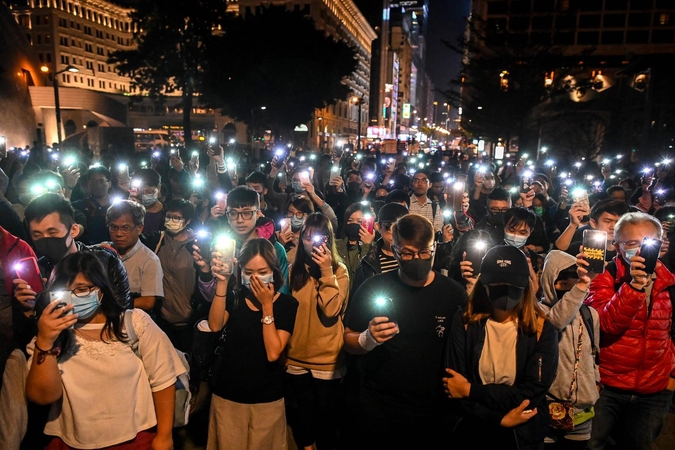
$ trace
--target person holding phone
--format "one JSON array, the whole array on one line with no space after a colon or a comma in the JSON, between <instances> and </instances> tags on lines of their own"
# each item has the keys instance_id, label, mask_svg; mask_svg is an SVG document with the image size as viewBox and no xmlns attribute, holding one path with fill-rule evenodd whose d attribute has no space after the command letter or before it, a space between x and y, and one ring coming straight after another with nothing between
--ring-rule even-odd
<instances>
[{"instance_id":1,"label":"person holding phone","mask_svg":"<svg viewBox=\"0 0 675 450\"><path fill-rule=\"evenodd\" d=\"M349 290L349 274L337 251L332 224L324 214L314 213L307 216L301 230L297 253L290 271L290 286L293 297L299 302L294 331L288 344L286 381L288 392L286 402L288 422L298 448L333 448L337 445L338 429L342 414L340 385L346 369L342 337L344 328L343 318L347 305Z\"/></svg>"},{"instance_id":2,"label":"person holding phone","mask_svg":"<svg viewBox=\"0 0 675 450\"><path fill-rule=\"evenodd\" d=\"M640 250L644 238L659 241L662 237L662 225L655 217L642 212L630 212L621 216L615 225L614 240L618 253L606 267L605 272L596 276L591 283L588 297L584 302L598 311L601 335L600 360L600 373L603 389L595 406L591 437L587 447L591 450L604 449L611 438L626 448L647 450L651 449L663 426L675 389L675 347L671 337L672 311L671 286L675 285L675 275L656 259L654 273L646 273L645 268L650 264Z\"/></svg>"},{"instance_id":3,"label":"person holding phone","mask_svg":"<svg viewBox=\"0 0 675 450\"><path fill-rule=\"evenodd\" d=\"M131 313L135 333L139 338L137 354L132 348L124 328L124 304L117 301L102 265L96 256L89 253L75 253L64 258L57 264L48 284L50 292L63 292L69 304L62 308L59 301L48 303L38 320L36 336L27 347L29 371L26 383L26 397L39 405L51 405L44 432L50 439L47 449L80 448L101 448L128 442L133 448L163 450L174 448L172 439L176 379L185 369L170 341L146 313L136 309Z\"/></svg>"},{"instance_id":4,"label":"person holding phone","mask_svg":"<svg viewBox=\"0 0 675 450\"><path fill-rule=\"evenodd\" d=\"M355 273L361 259L369 252L375 237L375 230L370 231L364 227L364 216L367 214L372 216L373 214L369 207L358 202L350 205L345 212L344 219L344 236L336 241L337 250L340 256L347 267L350 281L350 290L353 283Z\"/></svg>"},{"instance_id":5,"label":"person holding phone","mask_svg":"<svg viewBox=\"0 0 675 450\"><path fill-rule=\"evenodd\" d=\"M227 324L227 335L222 356L222 369L216 372L211 382L211 403L207 445L208 449L242 447L250 449L269 449L283 447L287 441L287 428L285 408L284 353L295 326L298 303L292 296L278 292L284 281L278 265L274 247L268 240L256 238L246 242L239 253L236 278L224 270L216 252L211 267L212 273L217 282L208 317L209 329L219 332ZM229 284L236 279L236 285Z\"/></svg>"},{"instance_id":6,"label":"person holding phone","mask_svg":"<svg viewBox=\"0 0 675 450\"><path fill-rule=\"evenodd\" d=\"M372 276L363 282L353 295L346 314L344 337L345 348L353 356L359 369L359 383L350 383L358 403L347 412L348 427L344 431L350 434L350 448L400 448L402 442L415 442L415 448L432 448L447 437L448 430L444 423L444 397L439 380L443 370L444 356L451 318L458 309L465 304L466 294L460 284L432 270L436 249L433 225L428 219L417 214L405 214L391 224L392 250L398 266L396 270ZM391 298L396 317L388 317L380 307L382 298Z\"/></svg>"},{"instance_id":7,"label":"person holding phone","mask_svg":"<svg viewBox=\"0 0 675 450\"><path fill-rule=\"evenodd\" d=\"M442 380L444 390L451 403L451 409L459 418L453 437L460 442L471 442L478 448L543 449L549 418L546 395L555 377L558 366L558 332L539 306L525 255L518 249L509 245L498 245L487 252L482 261L479 275L471 292L466 306L453 315L449 336L446 373Z\"/></svg>"}]
</instances>

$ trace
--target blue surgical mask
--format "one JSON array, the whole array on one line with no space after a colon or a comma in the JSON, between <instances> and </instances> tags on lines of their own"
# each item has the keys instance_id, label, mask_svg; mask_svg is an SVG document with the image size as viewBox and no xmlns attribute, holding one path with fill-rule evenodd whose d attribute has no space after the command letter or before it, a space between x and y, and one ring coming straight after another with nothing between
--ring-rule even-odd
<instances>
[{"instance_id":1,"label":"blue surgical mask","mask_svg":"<svg viewBox=\"0 0 675 450\"><path fill-rule=\"evenodd\" d=\"M143 206L147 207L151 206L157 202L158 198L157 194L153 194L142 194L141 197L141 202Z\"/></svg>"},{"instance_id":2,"label":"blue surgical mask","mask_svg":"<svg viewBox=\"0 0 675 450\"><path fill-rule=\"evenodd\" d=\"M291 229L294 233L301 229L302 226L304 222L304 218L300 218L300 219L294 216L290 218Z\"/></svg>"},{"instance_id":3,"label":"blue surgical mask","mask_svg":"<svg viewBox=\"0 0 675 450\"><path fill-rule=\"evenodd\" d=\"M509 233L505 233L504 241L509 245L513 246L517 248L520 248L524 246L529 236L523 236Z\"/></svg>"},{"instance_id":4,"label":"blue surgical mask","mask_svg":"<svg viewBox=\"0 0 675 450\"><path fill-rule=\"evenodd\" d=\"M269 273L271 274L263 275L258 275L258 277L261 281L267 285L268 284L273 283L273 273ZM250 287L251 279L251 275L247 275L242 273L241 277L242 285L248 288Z\"/></svg>"},{"instance_id":5,"label":"blue surgical mask","mask_svg":"<svg viewBox=\"0 0 675 450\"><path fill-rule=\"evenodd\" d=\"M304 190L300 181L292 181L291 185L293 189L296 193L302 193Z\"/></svg>"},{"instance_id":6,"label":"blue surgical mask","mask_svg":"<svg viewBox=\"0 0 675 450\"><path fill-rule=\"evenodd\" d=\"M94 315L98 309L101 303L98 294L98 288L97 290L93 290L85 297L79 297L71 293L71 301L74 306L73 313L78 314L78 320L87 319Z\"/></svg>"},{"instance_id":7,"label":"blue surgical mask","mask_svg":"<svg viewBox=\"0 0 675 450\"><path fill-rule=\"evenodd\" d=\"M629 260L634 256L636 256L637 252L639 249L640 248L636 248L634 249L626 249L624 250L625 254L625 261L630 264L631 261Z\"/></svg>"}]
</instances>

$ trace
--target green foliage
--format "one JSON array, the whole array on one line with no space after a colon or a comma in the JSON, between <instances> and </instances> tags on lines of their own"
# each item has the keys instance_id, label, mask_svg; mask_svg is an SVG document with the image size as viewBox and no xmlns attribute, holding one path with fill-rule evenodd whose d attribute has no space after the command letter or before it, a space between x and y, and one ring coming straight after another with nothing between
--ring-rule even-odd
<instances>
[{"instance_id":1,"label":"green foliage","mask_svg":"<svg viewBox=\"0 0 675 450\"><path fill-rule=\"evenodd\" d=\"M225 33L218 37L218 43L207 50L208 69L204 75L204 100L208 106L221 108L225 114L250 124L253 119L256 126L264 125L281 130L288 130L295 126L309 121L316 109L348 97L351 89L343 82L357 68L356 51L343 41L336 41L324 31L316 29L314 23L301 12L287 11L284 6L269 6L259 14L230 18L224 26ZM261 105L266 107L264 114L258 113L253 117L252 110L260 111Z\"/></svg>"}]
</instances>

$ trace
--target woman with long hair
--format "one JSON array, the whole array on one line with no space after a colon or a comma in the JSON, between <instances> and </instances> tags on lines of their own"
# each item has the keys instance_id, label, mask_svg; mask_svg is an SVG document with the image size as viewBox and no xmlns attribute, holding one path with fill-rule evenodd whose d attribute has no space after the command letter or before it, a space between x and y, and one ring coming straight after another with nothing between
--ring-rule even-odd
<instances>
[{"instance_id":1,"label":"woman with long hair","mask_svg":"<svg viewBox=\"0 0 675 450\"><path fill-rule=\"evenodd\" d=\"M223 348L221 369L217 370L211 381L212 392L207 449L286 449L287 441L284 396L285 350L294 328L298 303L293 297L279 292L284 282L273 245L266 239L257 238L246 242L239 253L236 285L228 288L229 274L219 258L219 252L212 253L212 272L217 281L216 291L209 312L208 323L211 330L220 331L227 324L227 337Z\"/></svg>"},{"instance_id":2,"label":"woman with long hair","mask_svg":"<svg viewBox=\"0 0 675 450\"><path fill-rule=\"evenodd\" d=\"M134 332L138 339L137 350L132 349L128 334L124 328L124 308L113 294L103 266L95 255L87 252L78 252L64 258L55 267L48 288L52 300L39 317L37 335L26 348L30 356L26 392L28 399L36 403L51 406L44 433L52 438L46 449L92 449L116 445L121 449L171 449L174 412L176 376L186 371L168 338L144 311L135 308L131 314Z\"/></svg>"},{"instance_id":3,"label":"woman with long hair","mask_svg":"<svg viewBox=\"0 0 675 450\"><path fill-rule=\"evenodd\" d=\"M346 371L342 337L344 331L343 318L347 303L349 288L348 272L337 252L333 228L328 218L319 212L307 216L301 228L297 253L290 271L290 285L293 297L299 301L294 333L288 345L287 383L288 393L286 398L288 421L299 449L318 448L334 448L336 444L338 425L340 418L340 382Z\"/></svg>"},{"instance_id":4,"label":"woman with long hair","mask_svg":"<svg viewBox=\"0 0 675 450\"><path fill-rule=\"evenodd\" d=\"M285 215L286 219L285 223L276 234L277 239L284 247L286 251L289 264L292 264L295 258L298 247L300 231L304 222L308 215L314 213L314 205L310 199L303 196L293 198L287 203Z\"/></svg>"},{"instance_id":5,"label":"woman with long hair","mask_svg":"<svg viewBox=\"0 0 675 450\"><path fill-rule=\"evenodd\" d=\"M489 250L482 260L480 273L469 296L469 300L464 310L457 313L452 323L449 343L447 376L442 380L447 394L461 420L455 432L482 448L530 449L543 449L549 421L546 394L555 377L558 364L558 333L539 306L531 280L527 259L521 251L510 245L500 245Z\"/></svg>"}]
</instances>

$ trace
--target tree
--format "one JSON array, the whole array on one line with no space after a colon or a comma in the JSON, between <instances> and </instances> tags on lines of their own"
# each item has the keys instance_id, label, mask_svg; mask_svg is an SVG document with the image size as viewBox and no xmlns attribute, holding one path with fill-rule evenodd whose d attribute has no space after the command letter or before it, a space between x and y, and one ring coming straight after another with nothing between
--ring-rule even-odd
<instances>
[{"instance_id":1,"label":"tree","mask_svg":"<svg viewBox=\"0 0 675 450\"><path fill-rule=\"evenodd\" d=\"M192 134L190 119L195 98L199 95L202 89L202 75L204 67L206 50L214 40L214 32L222 21L227 7L227 0L142 0L135 2L135 10L131 15L134 28L134 38L138 46L132 50L121 50L112 53L107 63L115 65L115 69L120 75L132 78L131 86L146 95L161 102L168 95L180 93L183 113L183 121L185 145L189 145Z\"/></svg>"},{"instance_id":2,"label":"tree","mask_svg":"<svg viewBox=\"0 0 675 450\"><path fill-rule=\"evenodd\" d=\"M218 37L218 43L210 48L207 57L210 63L204 82L204 97L208 106L220 108L223 113L250 125L254 119L256 125L262 125L261 120L280 134L287 133L299 124L307 123L316 109L335 103L337 99L346 99L351 91L345 80L357 68L356 51L349 45L328 35L326 31L318 30L313 21L300 12L286 10L285 6L270 6L253 15L230 18L224 27L224 33ZM254 117L253 111L259 111L262 106L266 107L263 118L259 113Z\"/></svg>"}]
</instances>

